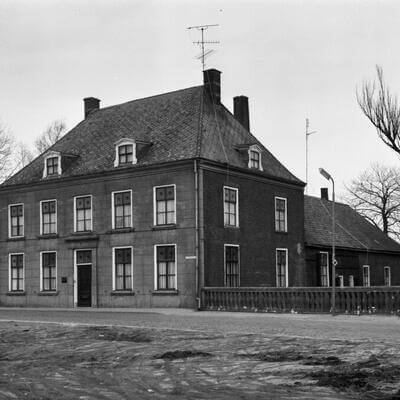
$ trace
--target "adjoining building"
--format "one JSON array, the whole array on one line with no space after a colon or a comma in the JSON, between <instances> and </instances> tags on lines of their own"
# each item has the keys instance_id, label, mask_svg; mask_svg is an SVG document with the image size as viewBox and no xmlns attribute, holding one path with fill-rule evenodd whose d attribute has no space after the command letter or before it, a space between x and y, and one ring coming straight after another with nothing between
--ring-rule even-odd
<instances>
[{"instance_id":1,"label":"adjoining building","mask_svg":"<svg viewBox=\"0 0 400 400\"><path fill-rule=\"evenodd\" d=\"M100 100L92 97L84 99L84 119L46 152L0 186L0 304L17 306L96 307L195 307L198 303L200 288L206 286L265 286L276 287L303 286L308 284L304 255L304 183L292 174L250 133L248 99L244 96L235 97L233 115L221 102L220 72L213 69L204 71L203 85L100 109Z\"/></svg>"},{"instance_id":2,"label":"adjoining building","mask_svg":"<svg viewBox=\"0 0 400 400\"><path fill-rule=\"evenodd\" d=\"M349 206L342 203L335 202L335 233L336 259L337 263L336 270L336 282L337 287L370 286L391 286L400 285L400 244L393 240L369 222ZM321 189L321 198L305 196L304 204L305 226L305 244L306 264L309 286L331 286L332 232L332 217L331 210L332 202L328 200L328 189Z\"/></svg>"}]
</instances>

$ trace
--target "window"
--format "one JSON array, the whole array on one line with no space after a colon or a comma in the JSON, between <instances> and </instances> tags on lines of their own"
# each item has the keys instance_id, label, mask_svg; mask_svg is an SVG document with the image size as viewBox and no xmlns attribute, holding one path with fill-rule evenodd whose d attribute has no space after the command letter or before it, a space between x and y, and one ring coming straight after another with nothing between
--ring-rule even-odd
<instances>
[{"instance_id":1,"label":"window","mask_svg":"<svg viewBox=\"0 0 400 400\"><path fill-rule=\"evenodd\" d=\"M9 205L9 237L20 237L24 236L24 205L22 204L17 204L13 205Z\"/></svg>"},{"instance_id":2,"label":"window","mask_svg":"<svg viewBox=\"0 0 400 400\"><path fill-rule=\"evenodd\" d=\"M10 254L9 265L9 291L24 291L24 254Z\"/></svg>"},{"instance_id":3,"label":"window","mask_svg":"<svg viewBox=\"0 0 400 400\"><path fill-rule=\"evenodd\" d=\"M51 152L48 152L44 159L44 161L43 178L45 178L51 176L56 176L61 175L61 155L59 152L53 151L49 151Z\"/></svg>"},{"instance_id":4,"label":"window","mask_svg":"<svg viewBox=\"0 0 400 400\"><path fill-rule=\"evenodd\" d=\"M128 138L123 138L115 143L115 156L114 165L115 167L132 164L137 164L136 151L136 140Z\"/></svg>"},{"instance_id":5,"label":"window","mask_svg":"<svg viewBox=\"0 0 400 400\"><path fill-rule=\"evenodd\" d=\"M118 148L118 155L119 159L118 161L119 165L124 164L131 163L132 165L133 155L133 148L132 144L128 144L126 145L120 145Z\"/></svg>"},{"instance_id":6,"label":"window","mask_svg":"<svg viewBox=\"0 0 400 400\"><path fill-rule=\"evenodd\" d=\"M161 225L172 224L176 223L176 217L175 188L175 184L170 186L155 187L155 225Z\"/></svg>"},{"instance_id":7,"label":"window","mask_svg":"<svg viewBox=\"0 0 400 400\"><path fill-rule=\"evenodd\" d=\"M57 213L56 200L50 200L48 201L41 201L40 203L41 215L40 213L41 222L40 233L44 235L49 234L53 234L57 232Z\"/></svg>"},{"instance_id":8,"label":"window","mask_svg":"<svg viewBox=\"0 0 400 400\"><path fill-rule=\"evenodd\" d=\"M287 198L275 197L275 228L276 232L287 232Z\"/></svg>"},{"instance_id":9,"label":"window","mask_svg":"<svg viewBox=\"0 0 400 400\"><path fill-rule=\"evenodd\" d=\"M320 252L319 254L320 258L319 262L320 266L320 286L324 287L328 287L329 285L329 256L328 252Z\"/></svg>"},{"instance_id":10,"label":"window","mask_svg":"<svg viewBox=\"0 0 400 400\"><path fill-rule=\"evenodd\" d=\"M342 275L338 275L338 286L341 288L345 287L344 286L344 276Z\"/></svg>"},{"instance_id":11,"label":"window","mask_svg":"<svg viewBox=\"0 0 400 400\"><path fill-rule=\"evenodd\" d=\"M235 245L225 245L225 287L239 287L240 283L240 274L239 251L239 246Z\"/></svg>"},{"instance_id":12,"label":"window","mask_svg":"<svg viewBox=\"0 0 400 400\"><path fill-rule=\"evenodd\" d=\"M56 281L57 281L56 266L56 252L41 252L41 274L40 272L41 279L41 286L40 284L41 291L55 291L57 286Z\"/></svg>"},{"instance_id":13,"label":"window","mask_svg":"<svg viewBox=\"0 0 400 400\"><path fill-rule=\"evenodd\" d=\"M288 264L287 260L288 256L287 249L276 249L276 271L277 287L287 287L288 285Z\"/></svg>"},{"instance_id":14,"label":"window","mask_svg":"<svg viewBox=\"0 0 400 400\"><path fill-rule=\"evenodd\" d=\"M112 210L113 214L112 229L118 229L132 227L132 217L131 196L132 192L130 191L118 192L112 192Z\"/></svg>"},{"instance_id":15,"label":"window","mask_svg":"<svg viewBox=\"0 0 400 400\"><path fill-rule=\"evenodd\" d=\"M82 196L74 198L75 206L74 210L75 212L75 219L74 224L75 228L75 232L84 232L92 230L92 198L89 194L89 196Z\"/></svg>"},{"instance_id":16,"label":"window","mask_svg":"<svg viewBox=\"0 0 400 400\"><path fill-rule=\"evenodd\" d=\"M176 245L155 245L156 271L156 279L155 286L156 290L177 290L176 261Z\"/></svg>"},{"instance_id":17,"label":"window","mask_svg":"<svg viewBox=\"0 0 400 400\"><path fill-rule=\"evenodd\" d=\"M251 150L250 153L250 168L254 168L259 169L260 165L260 153L257 151Z\"/></svg>"},{"instance_id":18,"label":"window","mask_svg":"<svg viewBox=\"0 0 400 400\"><path fill-rule=\"evenodd\" d=\"M387 286L391 286L391 270L390 266L385 266L384 269L384 285Z\"/></svg>"},{"instance_id":19,"label":"window","mask_svg":"<svg viewBox=\"0 0 400 400\"><path fill-rule=\"evenodd\" d=\"M370 272L369 265L364 265L363 268L363 286L370 286Z\"/></svg>"},{"instance_id":20,"label":"window","mask_svg":"<svg viewBox=\"0 0 400 400\"><path fill-rule=\"evenodd\" d=\"M349 285L349 287L354 287L354 277L353 275L349 275L348 279Z\"/></svg>"},{"instance_id":21,"label":"window","mask_svg":"<svg viewBox=\"0 0 400 400\"><path fill-rule=\"evenodd\" d=\"M114 290L128 291L132 290L132 280L133 276L132 271L132 247L125 247L123 248L114 248Z\"/></svg>"},{"instance_id":22,"label":"window","mask_svg":"<svg viewBox=\"0 0 400 400\"><path fill-rule=\"evenodd\" d=\"M238 215L238 189L228 187L224 187L224 226L232 226L237 227L239 226Z\"/></svg>"}]
</instances>

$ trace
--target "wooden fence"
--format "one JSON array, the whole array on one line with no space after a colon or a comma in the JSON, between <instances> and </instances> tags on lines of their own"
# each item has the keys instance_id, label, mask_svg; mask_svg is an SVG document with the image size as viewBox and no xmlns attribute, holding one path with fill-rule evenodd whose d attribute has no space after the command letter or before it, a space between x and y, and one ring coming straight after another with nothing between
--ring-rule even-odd
<instances>
[{"instance_id":1,"label":"wooden fence","mask_svg":"<svg viewBox=\"0 0 400 400\"><path fill-rule=\"evenodd\" d=\"M306 287L300 288L271 288L259 287L237 288L213 287L204 287L201 293L201 309L205 310L226 311L276 312L322 313L331 311L331 288ZM336 312L357 314L366 313L380 313L400 315L400 286L394 287L370 287L336 288L335 303Z\"/></svg>"}]
</instances>

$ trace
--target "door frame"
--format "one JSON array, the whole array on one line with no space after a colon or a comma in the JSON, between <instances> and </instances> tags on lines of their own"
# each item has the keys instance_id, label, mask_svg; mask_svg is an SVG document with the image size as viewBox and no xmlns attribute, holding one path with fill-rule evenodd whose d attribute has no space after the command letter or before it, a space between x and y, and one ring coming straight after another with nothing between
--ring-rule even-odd
<instances>
[{"instance_id":1,"label":"door frame","mask_svg":"<svg viewBox=\"0 0 400 400\"><path fill-rule=\"evenodd\" d=\"M91 251L92 253L92 263L90 264L92 269L91 280L91 287L93 283L93 249L91 248L77 248L79 249L74 249L74 255L73 253L74 261L74 281L73 300L74 308L78 308L78 275L77 268L78 270L77 257L77 252L80 251ZM91 307L93 307L93 292L91 289ZM88 264L78 264L81 265L90 265Z\"/></svg>"}]
</instances>

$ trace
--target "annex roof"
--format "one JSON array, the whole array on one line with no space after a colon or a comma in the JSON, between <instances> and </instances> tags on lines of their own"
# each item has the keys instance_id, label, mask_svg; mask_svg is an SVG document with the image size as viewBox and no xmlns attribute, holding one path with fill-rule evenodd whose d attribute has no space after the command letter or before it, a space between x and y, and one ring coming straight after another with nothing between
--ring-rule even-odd
<instances>
[{"instance_id":1,"label":"annex roof","mask_svg":"<svg viewBox=\"0 0 400 400\"><path fill-rule=\"evenodd\" d=\"M249 132L248 132L222 104L213 105L206 94L202 85L95 110L51 147L48 151L56 151L62 154L74 155L63 168L61 179L65 177L78 176L114 170L115 143L122 138L130 138L145 144L138 149L138 163L124 168L133 168L171 161L190 159L197 157L229 164L233 166L246 168L247 164L241 152L237 150L237 146L250 143L258 145L262 150L262 164L264 172L256 172L274 178L300 185L305 185L292 174ZM44 153L5 182L2 186L36 183L42 180Z\"/></svg>"},{"instance_id":2,"label":"annex roof","mask_svg":"<svg viewBox=\"0 0 400 400\"><path fill-rule=\"evenodd\" d=\"M355 249L366 251L383 251L400 252L400 244L390 238L386 235L378 228L373 225L349 206L342 203L335 202L335 246L344 248ZM306 195L304 199L305 221L305 238L306 246L323 246L330 247L332 244L332 221L331 212L332 202L330 201Z\"/></svg>"}]
</instances>

